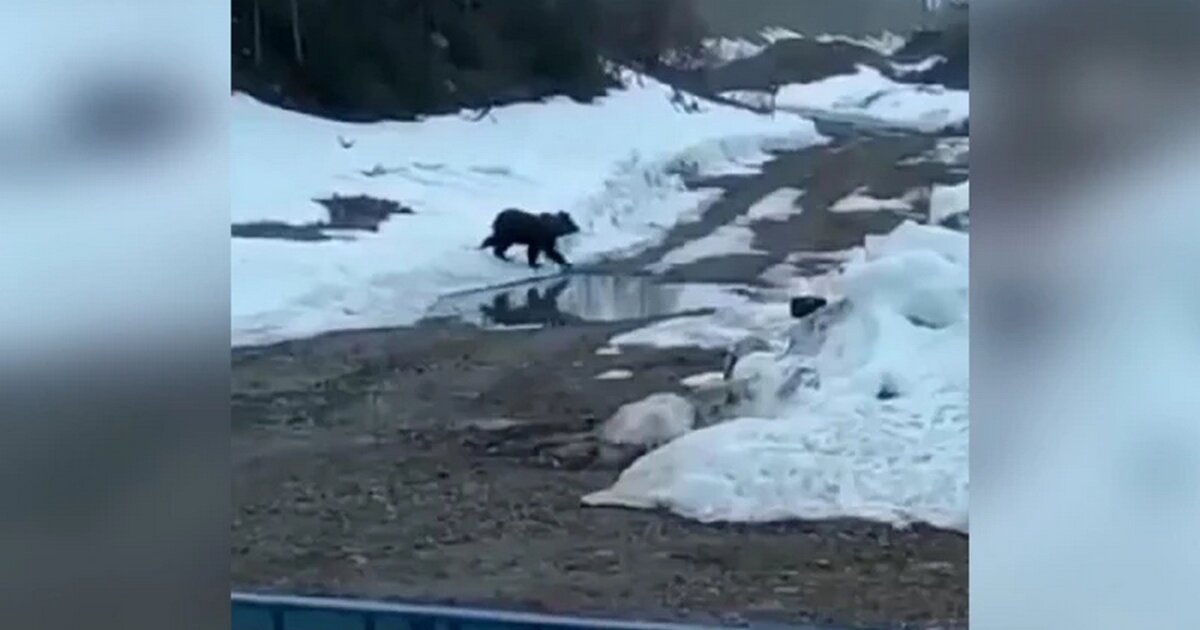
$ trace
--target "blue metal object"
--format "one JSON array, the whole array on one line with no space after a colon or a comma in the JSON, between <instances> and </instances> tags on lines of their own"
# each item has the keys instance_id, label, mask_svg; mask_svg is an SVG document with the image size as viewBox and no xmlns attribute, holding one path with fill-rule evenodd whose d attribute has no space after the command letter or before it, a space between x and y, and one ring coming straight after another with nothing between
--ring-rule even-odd
<instances>
[{"instance_id":1,"label":"blue metal object","mask_svg":"<svg viewBox=\"0 0 1200 630\"><path fill-rule=\"evenodd\" d=\"M231 630L694 630L715 629L719 627L682 624L590 619L586 618L445 606L420 605L348 599L233 593ZM801 627L789 626L787 630L818 630L813 626ZM739 628L767 628L751 624L738 624Z\"/></svg>"}]
</instances>

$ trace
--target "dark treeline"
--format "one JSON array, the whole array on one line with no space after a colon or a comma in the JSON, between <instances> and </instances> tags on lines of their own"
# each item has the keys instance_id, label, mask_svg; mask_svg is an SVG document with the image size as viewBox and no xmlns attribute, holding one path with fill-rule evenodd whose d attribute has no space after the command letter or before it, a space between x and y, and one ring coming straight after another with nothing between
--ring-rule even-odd
<instances>
[{"instance_id":1,"label":"dark treeline","mask_svg":"<svg viewBox=\"0 0 1200 630\"><path fill-rule=\"evenodd\" d=\"M232 0L233 88L274 104L336 118L355 120L397 119L562 95L587 102L617 83L601 58L611 59L651 71L664 51L694 49L705 33L690 0Z\"/></svg>"}]
</instances>

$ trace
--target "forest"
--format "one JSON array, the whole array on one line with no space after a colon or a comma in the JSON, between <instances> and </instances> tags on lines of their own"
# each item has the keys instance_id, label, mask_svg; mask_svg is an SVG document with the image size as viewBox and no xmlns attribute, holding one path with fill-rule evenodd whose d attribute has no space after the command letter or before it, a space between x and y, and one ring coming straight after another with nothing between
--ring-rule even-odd
<instances>
[{"instance_id":1,"label":"forest","mask_svg":"<svg viewBox=\"0 0 1200 630\"><path fill-rule=\"evenodd\" d=\"M341 120L368 121L387 119L408 120L427 115L471 109L483 113L495 105L563 95L586 103L617 83L605 59L652 72L666 50L684 54L697 49L706 32L691 0L232 0L233 89L274 105Z\"/></svg>"}]
</instances>

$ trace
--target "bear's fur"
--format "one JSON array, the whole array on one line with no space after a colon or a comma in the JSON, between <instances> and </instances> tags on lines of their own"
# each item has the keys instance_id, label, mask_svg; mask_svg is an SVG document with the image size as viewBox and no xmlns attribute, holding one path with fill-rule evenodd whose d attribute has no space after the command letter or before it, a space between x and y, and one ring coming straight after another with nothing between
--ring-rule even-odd
<instances>
[{"instance_id":1,"label":"bear's fur","mask_svg":"<svg viewBox=\"0 0 1200 630\"><path fill-rule=\"evenodd\" d=\"M507 260L506 252L512 246L518 244L527 246L528 265L535 269L539 267L538 259L541 253L545 253L548 258L563 267L571 266L557 249L557 238L579 232L579 228L567 212L534 214L513 208L503 210L497 215L492 224L492 234L481 243L480 249L491 247L495 256L503 260Z\"/></svg>"}]
</instances>

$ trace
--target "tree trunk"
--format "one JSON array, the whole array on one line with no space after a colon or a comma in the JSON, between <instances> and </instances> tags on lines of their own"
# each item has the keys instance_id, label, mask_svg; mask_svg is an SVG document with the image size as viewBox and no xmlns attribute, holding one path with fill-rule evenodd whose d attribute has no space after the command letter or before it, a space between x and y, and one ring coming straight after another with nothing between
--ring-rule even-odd
<instances>
[{"instance_id":1,"label":"tree trunk","mask_svg":"<svg viewBox=\"0 0 1200 630\"><path fill-rule=\"evenodd\" d=\"M261 14L260 5L259 0L254 0L253 8L254 52L254 62L256 68L261 66L262 60Z\"/></svg>"},{"instance_id":2,"label":"tree trunk","mask_svg":"<svg viewBox=\"0 0 1200 630\"><path fill-rule=\"evenodd\" d=\"M295 58L298 64L303 65L304 63L300 25L300 20L298 4L298 0L291 0L291 4L293 28L293 36L294 52Z\"/></svg>"}]
</instances>

